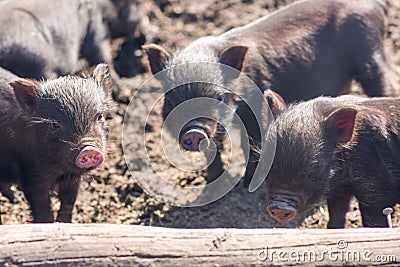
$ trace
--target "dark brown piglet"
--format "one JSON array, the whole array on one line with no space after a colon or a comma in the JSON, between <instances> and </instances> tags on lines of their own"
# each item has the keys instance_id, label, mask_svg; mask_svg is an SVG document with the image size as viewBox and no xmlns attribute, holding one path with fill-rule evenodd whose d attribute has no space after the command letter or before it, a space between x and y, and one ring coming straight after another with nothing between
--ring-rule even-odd
<instances>
[{"instance_id":1,"label":"dark brown piglet","mask_svg":"<svg viewBox=\"0 0 400 267\"><path fill-rule=\"evenodd\" d=\"M352 80L359 82L368 96L389 96L396 95L389 81L383 47L383 40L385 33L385 15L386 7L383 1L367 0L306 0L297 2L259 19L245 26L233 29L219 36L210 36L198 39L183 49L172 54L162 47L153 44L144 46L144 50L147 55L150 73L154 74L177 65L198 62L211 62L224 64L246 74L263 91L270 89L276 91L287 101L306 100L322 95L335 96L349 92ZM243 76L226 81L230 94L223 93L216 87L208 86L182 86L173 93L166 93L165 110L171 110L185 100L202 96L216 99L233 94L242 98L230 97L237 108L237 112L246 128L248 137L243 133L242 146L245 150L249 140L251 145L259 144L261 139L260 127L256 119L261 112L262 98L249 83L243 83ZM257 166L257 155L251 151L245 175L245 184L248 185ZM222 69L198 70L198 73L207 72L211 81L224 81L225 77ZM192 73L190 69L181 68L181 73L168 72L165 79L170 81L183 77L191 77ZM209 120L211 127L218 122ZM196 142L199 138L195 136L191 141ZM216 162L220 161L219 153L216 158ZM253 114L249 106L258 114ZM223 165L214 164L210 167Z\"/></svg>"},{"instance_id":2,"label":"dark brown piglet","mask_svg":"<svg viewBox=\"0 0 400 267\"><path fill-rule=\"evenodd\" d=\"M267 208L270 214L277 219L288 220L311 209L327 198L330 219L327 228L342 228L345 224L345 214L348 210L350 198L354 196L359 202L363 225L367 227L382 227L387 226L386 217L381 213L384 208L393 206L400 201L400 98L366 98L348 95L334 98L328 97L320 97L309 101L291 105L287 108L275 104L279 102L272 102L272 110L276 117L274 123L275 131L269 131L266 138L266 142L276 141L276 151L271 170L267 176ZM267 168L264 163L260 161L261 168Z\"/></svg>"},{"instance_id":3,"label":"dark brown piglet","mask_svg":"<svg viewBox=\"0 0 400 267\"><path fill-rule=\"evenodd\" d=\"M56 184L61 205L56 221L65 222L70 222L74 203L77 195L81 176L102 163L105 159L106 137L106 127L103 114L107 109L107 97L109 93L109 76L107 66L102 63L95 68L93 78L81 78L70 76L40 82L20 78L0 85L0 128L4 129L0 133L0 184L19 183L30 205L35 222L54 222L53 212L50 206L49 193Z\"/></svg>"},{"instance_id":4,"label":"dark brown piglet","mask_svg":"<svg viewBox=\"0 0 400 267\"><path fill-rule=\"evenodd\" d=\"M118 28L122 28L127 31L134 30L129 35L130 40L134 38L135 30L139 20L136 16L138 1L126 0L113 1L109 0L59 0L55 1L39 0L3 0L0 5L0 66L11 71L17 75L26 78L43 79L56 78L61 75L75 74L79 69L78 61L81 57L86 59L91 66L101 63L108 63L113 79L118 79L118 75L113 70L111 48L109 37L121 34Z\"/></svg>"}]
</instances>

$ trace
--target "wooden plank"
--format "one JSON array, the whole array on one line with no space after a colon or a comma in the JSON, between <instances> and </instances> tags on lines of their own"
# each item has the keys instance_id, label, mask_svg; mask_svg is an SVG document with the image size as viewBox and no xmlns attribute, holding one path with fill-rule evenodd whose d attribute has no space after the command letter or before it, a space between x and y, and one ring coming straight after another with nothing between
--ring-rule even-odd
<instances>
[{"instance_id":1,"label":"wooden plank","mask_svg":"<svg viewBox=\"0 0 400 267\"><path fill-rule=\"evenodd\" d=\"M241 266L258 265L279 266L288 264L321 265L379 265L400 263L400 229L381 228L341 229L332 230L312 229L180 229L127 225L99 224L57 224L41 224L7 225L0 226L0 265L5 266L133 266L137 265L152 266Z\"/></svg>"}]
</instances>

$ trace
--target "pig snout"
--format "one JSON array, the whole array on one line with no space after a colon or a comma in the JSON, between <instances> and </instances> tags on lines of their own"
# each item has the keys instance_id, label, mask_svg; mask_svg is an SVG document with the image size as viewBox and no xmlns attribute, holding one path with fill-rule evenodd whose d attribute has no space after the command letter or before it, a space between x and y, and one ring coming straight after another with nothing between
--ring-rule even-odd
<instances>
[{"instance_id":1,"label":"pig snout","mask_svg":"<svg viewBox=\"0 0 400 267\"><path fill-rule=\"evenodd\" d=\"M180 144L185 150L194 151L200 151L209 146L209 140L208 136L205 131L199 128L191 128L184 132L180 139Z\"/></svg>"},{"instance_id":2,"label":"pig snout","mask_svg":"<svg viewBox=\"0 0 400 267\"><path fill-rule=\"evenodd\" d=\"M293 207L287 203L278 201L274 201L267 206L267 210L271 216L275 218L275 219L284 220L289 220L293 219L296 215L297 214L297 210Z\"/></svg>"},{"instance_id":3,"label":"pig snout","mask_svg":"<svg viewBox=\"0 0 400 267\"><path fill-rule=\"evenodd\" d=\"M83 147L80 152L76 159L76 165L80 168L86 169L87 168L95 167L101 164L104 160L104 156L102 152L97 148L93 146L89 145Z\"/></svg>"}]
</instances>

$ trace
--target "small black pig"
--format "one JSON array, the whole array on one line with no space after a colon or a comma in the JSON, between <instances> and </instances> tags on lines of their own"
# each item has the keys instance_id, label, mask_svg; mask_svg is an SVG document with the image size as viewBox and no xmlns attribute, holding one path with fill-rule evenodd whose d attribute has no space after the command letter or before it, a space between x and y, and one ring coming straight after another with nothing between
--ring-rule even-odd
<instances>
[{"instance_id":1,"label":"small black pig","mask_svg":"<svg viewBox=\"0 0 400 267\"><path fill-rule=\"evenodd\" d=\"M82 57L88 60L89 64L108 63L112 75L118 78L113 72L111 49L109 38L108 20L115 21L111 18L106 18L103 9L104 1L88 0L59 0L55 1L39 0L5 0L0 2L0 66L11 71L21 77L38 79L47 78L55 78L61 75L74 74L78 69L78 59Z\"/></svg>"},{"instance_id":2,"label":"small black pig","mask_svg":"<svg viewBox=\"0 0 400 267\"><path fill-rule=\"evenodd\" d=\"M155 74L165 69L181 64L206 61L224 64L244 73L263 91L269 89L276 91L287 101L306 100L322 95L334 96L349 92L351 81L355 80L359 82L368 96L389 96L396 95L389 82L382 41L385 34L385 1L371 0L357 0L353 1L343 0L305 0L297 2L259 19L245 26L233 29L219 36L210 36L198 39L185 48L172 55L162 47L154 44L143 46L149 62L148 67L151 73ZM256 112L261 112L263 98L254 92L254 87L244 86L242 77L226 82L232 93L240 96L242 100L230 102L237 105L237 112L246 128L250 144L258 144L261 139L260 127L247 103L251 103ZM208 84L207 88L200 86L194 87L190 85L179 88L175 94L165 94L166 104L170 106L164 110L171 110L185 100L201 96L219 99L223 96L219 89L214 90ZM182 133L180 144L191 144L188 150L198 150L199 142L205 138L214 138L214 136L199 136L198 132ZM248 185L257 166L256 155L251 151L245 175L245 185ZM220 71L211 69L207 71L213 80L224 80L224 74ZM170 75L169 79L188 76L190 72L181 67L182 73ZM241 146L246 150L247 142L245 135ZM199 123L196 127L203 128L204 123ZM207 124L218 123L208 119ZM215 159L219 162L219 154Z\"/></svg>"},{"instance_id":3,"label":"small black pig","mask_svg":"<svg viewBox=\"0 0 400 267\"><path fill-rule=\"evenodd\" d=\"M400 203L400 98L366 98L347 95L334 98L326 97L319 97L313 100L292 105L287 108L276 100L271 102L271 96L267 95L268 102L275 117L275 131L269 131L266 138L267 143L276 139L276 151L271 169L267 176L267 208L269 213L278 220L290 220L298 213L305 213L326 197L330 216L328 228L343 228L345 223L345 214L348 210L350 198L354 196L358 199L364 227L382 227L387 225L386 218L382 213L382 209Z\"/></svg>"},{"instance_id":4,"label":"small black pig","mask_svg":"<svg viewBox=\"0 0 400 267\"><path fill-rule=\"evenodd\" d=\"M53 222L54 218L50 204L49 193L54 185L58 184L58 196L62 205L58 212L57 221L64 222L70 222L74 203L77 195L81 175L101 164L105 157L106 135L106 127L103 114L107 109L107 97L109 93L109 77L107 65L101 64L96 67L92 78L80 78L71 76L40 82L20 78L12 81L7 84L2 83L0 89L0 129L0 184L19 183L30 205L33 214L34 222Z\"/></svg>"}]
</instances>

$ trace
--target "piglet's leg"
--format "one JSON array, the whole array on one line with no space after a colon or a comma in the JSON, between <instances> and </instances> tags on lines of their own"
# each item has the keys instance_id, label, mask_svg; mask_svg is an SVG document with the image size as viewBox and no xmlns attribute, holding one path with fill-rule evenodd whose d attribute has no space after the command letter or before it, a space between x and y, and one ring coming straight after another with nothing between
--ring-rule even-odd
<instances>
[{"instance_id":1,"label":"piglet's leg","mask_svg":"<svg viewBox=\"0 0 400 267\"><path fill-rule=\"evenodd\" d=\"M72 211L75 203L79 188L80 182L80 177L72 176L66 176L59 179L58 186L58 194L61 205L60 209L58 213L56 221L59 222L71 222L72 216Z\"/></svg>"},{"instance_id":2,"label":"piglet's leg","mask_svg":"<svg viewBox=\"0 0 400 267\"><path fill-rule=\"evenodd\" d=\"M223 172L224 171L223 167L223 163L222 163L220 150L218 150L215 155L215 157L209 166L207 172L207 178L206 176L207 183L210 183L217 179ZM207 161L214 155L211 153L205 153L208 160Z\"/></svg>"},{"instance_id":3,"label":"piglet's leg","mask_svg":"<svg viewBox=\"0 0 400 267\"><path fill-rule=\"evenodd\" d=\"M247 164L245 173L244 178L244 182L243 184L245 188L248 188L252 179L258 164L259 156L258 158L258 153L254 151L254 148L258 147L261 142L261 136L260 129L261 125L258 123L256 118L253 113L252 109L246 105L242 105L237 111L241 121L244 125L246 129L242 129L241 138L241 146L246 155L248 152ZM257 109L261 111L261 108ZM253 108L257 110L254 106Z\"/></svg>"},{"instance_id":4,"label":"piglet's leg","mask_svg":"<svg viewBox=\"0 0 400 267\"><path fill-rule=\"evenodd\" d=\"M363 225L365 227L388 227L387 220L386 216L383 213L383 209L387 207L391 207L393 206L389 204L387 205L377 205L369 206L365 205L361 200L359 203L359 205L362 217Z\"/></svg>"},{"instance_id":5,"label":"piglet's leg","mask_svg":"<svg viewBox=\"0 0 400 267\"><path fill-rule=\"evenodd\" d=\"M370 59L360 71L360 74L356 78L363 88L364 92L370 97L389 96L397 96L397 94L390 83L388 67L383 55L379 52L375 52Z\"/></svg>"},{"instance_id":6,"label":"piglet's leg","mask_svg":"<svg viewBox=\"0 0 400 267\"><path fill-rule=\"evenodd\" d=\"M252 157L254 156L250 155L248 164L247 164L245 173L244 178L244 184L243 184L245 188L248 188L253 177L253 176L258 164L256 157Z\"/></svg>"},{"instance_id":7,"label":"piglet's leg","mask_svg":"<svg viewBox=\"0 0 400 267\"><path fill-rule=\"evenodd\" d=\"M27 200L30 205L35 223L50 223L54 222L54 218L53 213L51 208L49 195L50 187L48 183L33 182L29 183L25 181L34 181L38 179L33 178L28 179L23 179L22 185L23 191Z\"/></svg>"},{"instance_id":8,"label":"piglet's leg","mask_svg":"<svg viewBox=\"0 0 400 267\"><path fill-rule=\"evenodd\" d=\"M344 228L345 224L345 216L349 208L349 204L351 196L351 194L347 193L343 193L339 194L334 194L334 196L330 197L328 197L327 201L329 213L329 218L328 227L329 229Z\"/></svg>"},{"instance_id":9,"label":"piglet's leg","mask_svg":"<svg viewBox=\"0 0 400 267\"><path fill-rule=\"evenodd\" d=\"M245 188L248 188L258 165L258 160L259 158L257 154L251 147L256 146L256 145L254 141L255 138L242 134L242 138L241 143L243 151L248 151L249 155L248 154L247 164L244 177L244 184L243 184ZM248 147L248 144L250 144L250 147Z\"/></svg>"}]
</instances>

